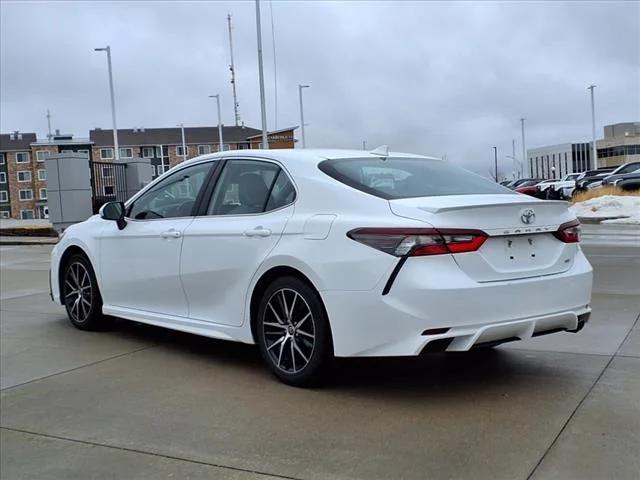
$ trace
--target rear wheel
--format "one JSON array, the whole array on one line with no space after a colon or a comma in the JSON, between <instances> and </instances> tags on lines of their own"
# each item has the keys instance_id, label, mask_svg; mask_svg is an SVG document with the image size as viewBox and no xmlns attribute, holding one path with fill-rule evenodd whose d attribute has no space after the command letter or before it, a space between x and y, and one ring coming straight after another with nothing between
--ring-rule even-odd
<instances>
[{"instance_id":1,"label":"rear wheel","mask_svg":"<svg viewBox=\"0 0 640 480\"><path fill-rule=\"evenodd\" d=\"M259 305L256 331L258 343L263 358L275 375L283 382L295 386L310 386L317 385L325 374L333 355L331 338L328 320L319 295L306 283L295 277L283 277L274 281L264 293Z\"/></svg>"},{"instance_id":2,"label":"rear wheel","mask_svg":"<svg viewBox=\"0 0 640 480\"><path fill-rule=\"evenodd\" d=\"M106 325L106 321L102 314L102 300L94 272L88 259L83 255L74 255L65 263L62 279L62 290L63 301L70 321L76 328L84 330L96 330Z\"/></svg>"}]
</instances>

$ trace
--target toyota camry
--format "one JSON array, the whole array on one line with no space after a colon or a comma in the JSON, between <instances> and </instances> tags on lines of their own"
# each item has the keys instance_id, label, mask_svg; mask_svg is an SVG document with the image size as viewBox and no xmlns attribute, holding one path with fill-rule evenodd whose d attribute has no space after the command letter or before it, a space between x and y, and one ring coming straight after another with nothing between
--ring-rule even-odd
<instances>
[{"instance_id":1,"label":"toyota camry","mask_svg":"<svg viewBox=\"0 0 640 480\"><path fill-rule=\"evenodd\" d=\"M458 352L564 331L578 332L589 318L592 270L579 245L580 225L565 202L540 200L521 195L473 173L434 158L389 152L383 148L372 152L335 150L242 150L201 156L172 168L126 202L105 203L99 214L67 229L53 251L50 282L53 300L65 306L70 322L79 329L98 330L111 316L220 339L257 344L268 367L285 383L301 386L317 383L334 357L383 356L413 356L435 351Z\"/></svg>"}]
</instances>

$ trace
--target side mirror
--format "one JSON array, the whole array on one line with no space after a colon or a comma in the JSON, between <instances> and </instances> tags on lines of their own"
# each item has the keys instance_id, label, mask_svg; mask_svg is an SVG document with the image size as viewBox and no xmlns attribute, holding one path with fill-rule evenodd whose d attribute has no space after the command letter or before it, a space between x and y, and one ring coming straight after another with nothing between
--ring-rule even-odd
<instances>
[{"instance_id":1,"label":"side mirror","mask_svg":"<svg viewBox=\"0 0 640 480\"><path fill-rule=\"evenodd\" d=\"M125 207L124 203L120 201L121 202L107 202L100 208L99 213L101 218L107 220L115 221L117 225L120 230L124 229L126 225L125 214Z\"/></svg>"}]
</instances>

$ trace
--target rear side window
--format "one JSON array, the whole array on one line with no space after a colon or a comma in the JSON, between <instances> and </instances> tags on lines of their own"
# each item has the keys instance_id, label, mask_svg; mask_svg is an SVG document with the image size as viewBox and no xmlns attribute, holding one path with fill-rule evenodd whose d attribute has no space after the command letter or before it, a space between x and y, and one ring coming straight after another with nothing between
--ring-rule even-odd
<instances>
[{"instance_id":1,"label":"rear side window","mask_svg":"<svg viewBox=\"0 0 640 480\"><path fill-rule=\"evenodd\" d=\"M418 158L359 158L354 159L343 159L327 160L319 164L320 170L340 182L372 195L389 200L406 198L432 196L486 194L517 194L510 190L481 176L442 161Z\"/></svg>"}]
</instances>

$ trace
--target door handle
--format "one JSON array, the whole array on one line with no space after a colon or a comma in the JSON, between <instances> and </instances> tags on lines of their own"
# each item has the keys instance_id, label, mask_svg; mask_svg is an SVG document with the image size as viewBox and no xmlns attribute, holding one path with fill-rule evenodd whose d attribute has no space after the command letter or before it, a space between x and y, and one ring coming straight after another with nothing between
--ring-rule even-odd
<instances>
[{"instance_id":1,"label":"door handle","mask_svg":"<svg viewBox=\"0 0 640 480\"><path fill-rule=\"evenodd\" d=\"M271 235L271 230L261 227L263 226L259 226L252 229L248 229L244 231L244 235L250 237L267 237Z\"/></svg>"},{"instance_id":2,"label":"door handle","mask_svg":"<svg viewBox=\"0 0 640 480\"><path fill-rule=\"evenodd\" d=\"M182 234L181 232L174 229L169 229L171 230L165 231L160 234L162 238L179 238L183 235Z\"/></svg>"}]
</instances>

